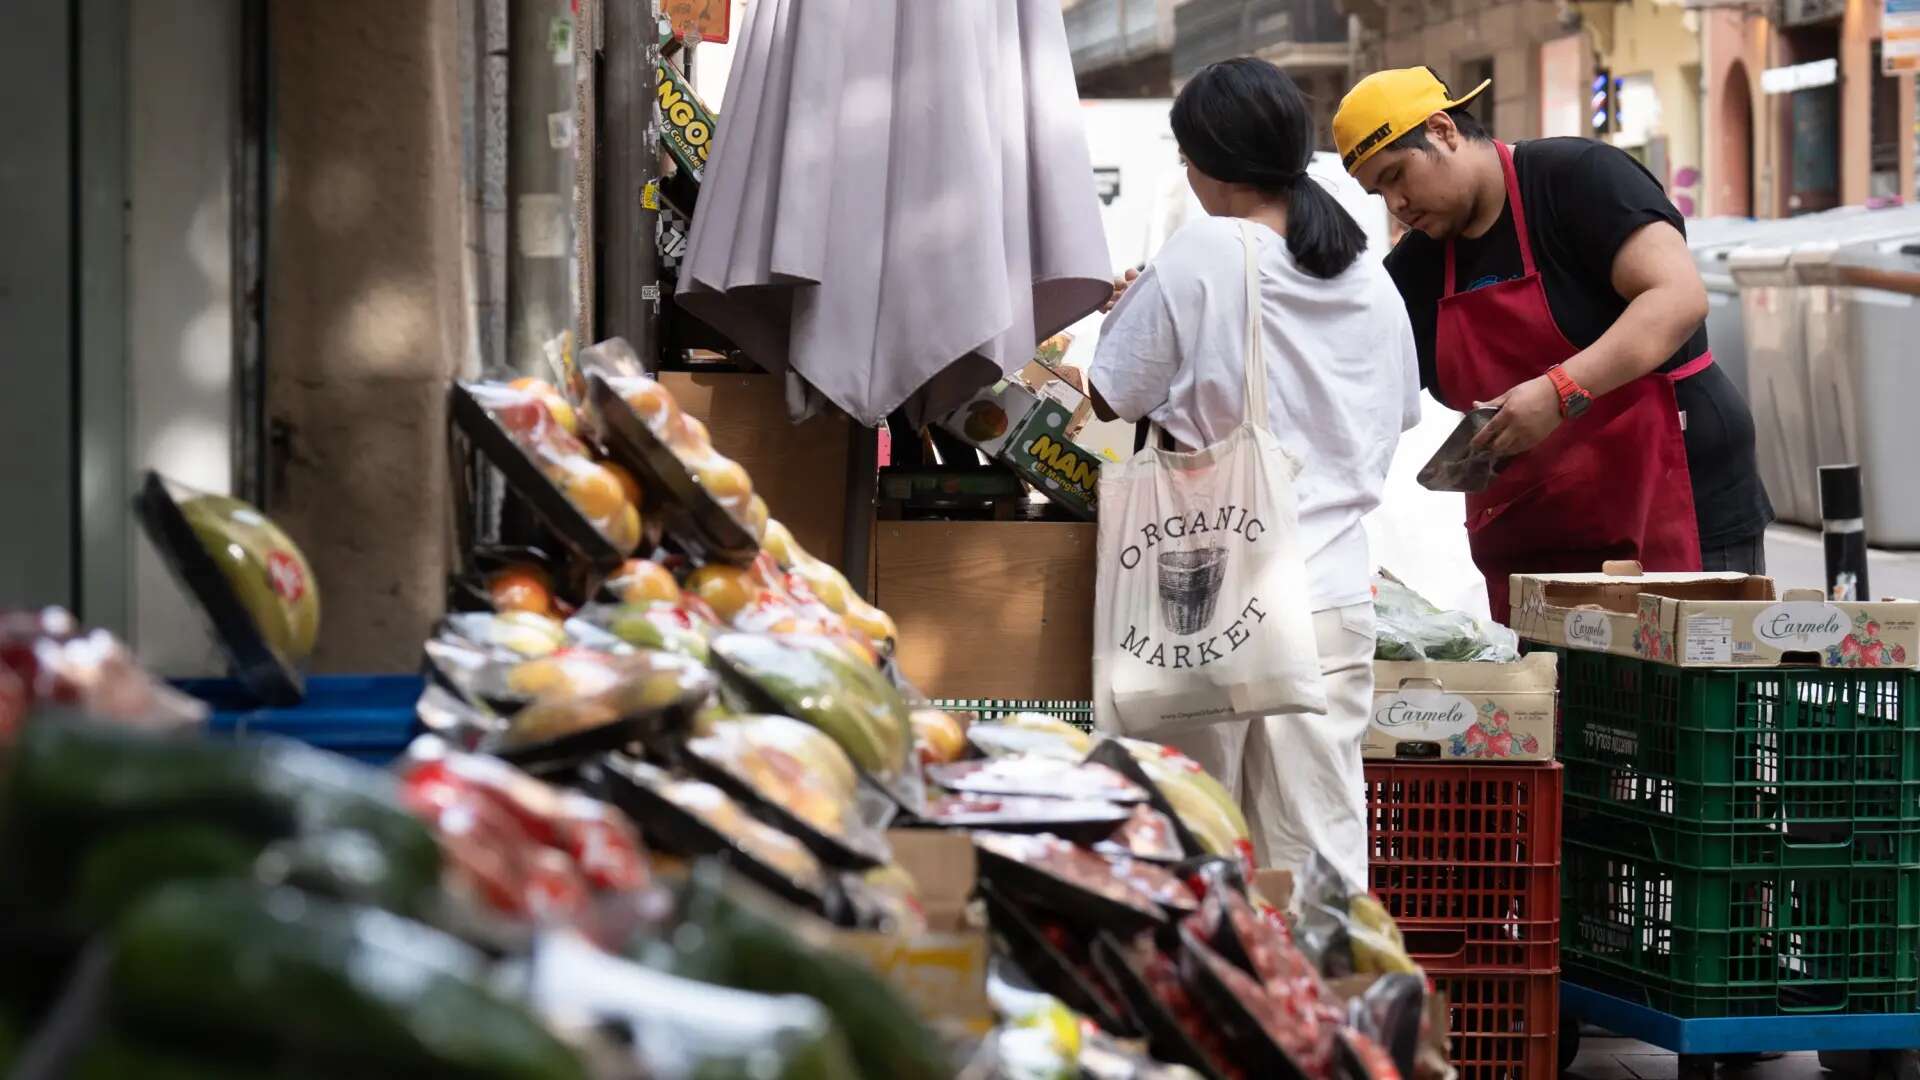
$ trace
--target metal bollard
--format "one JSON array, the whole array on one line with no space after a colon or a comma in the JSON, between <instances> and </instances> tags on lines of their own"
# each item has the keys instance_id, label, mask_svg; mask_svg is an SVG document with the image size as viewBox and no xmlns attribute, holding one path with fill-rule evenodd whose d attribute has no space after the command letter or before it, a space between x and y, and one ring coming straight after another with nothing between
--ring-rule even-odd
<instances>
[{"instance_id":1,"label":"metal bollard","mask_svg":"<svg viewBox=\"0 0 1920 1080\"><path fill-rule=\"evenodd\" d=\"M1820 466L1819 480L1827 591L1831 601L1863 601L1871 598L1867 567L1867 539L1863 516L1863 502L1860 467L1856 465Z\"/></svg>"}]
</instances>

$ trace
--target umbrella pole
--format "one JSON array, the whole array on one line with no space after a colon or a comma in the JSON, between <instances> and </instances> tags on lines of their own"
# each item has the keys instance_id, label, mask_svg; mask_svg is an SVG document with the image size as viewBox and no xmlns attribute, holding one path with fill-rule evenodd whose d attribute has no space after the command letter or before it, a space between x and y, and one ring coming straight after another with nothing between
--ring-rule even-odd
<instances>
[{"instance_id":1,"label":"umbrella pole","mask_svg":"<svg viewBox=\"0 0 1920 1080\"><path fill-rule=\"evenodd\" d=\"M874 507L877 499L878 433L856 421L850 421L844 511L842 573L864 599L873 603L870 559Z\"/></svg>"}]
</instances>

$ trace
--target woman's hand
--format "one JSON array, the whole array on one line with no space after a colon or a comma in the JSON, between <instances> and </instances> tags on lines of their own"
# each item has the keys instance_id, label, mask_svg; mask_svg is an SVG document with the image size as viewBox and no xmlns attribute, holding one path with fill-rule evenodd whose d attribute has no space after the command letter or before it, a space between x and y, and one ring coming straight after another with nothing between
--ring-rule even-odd
<instances>
[{"instance_id":1,"label":"woman's hand","mask_svg":"<svg viewBox=\"0 0 1920 1080\"><path fill-rule=\"evenodd\" d=\"M1128 269L1123 276L1114 280L1113 285L1113 292L1110 298L1101 308L1102 313L1110 313L1118 302L1126 290L1139 276L1139 271L1135 269Z\"/></svg>"}]
</instances>

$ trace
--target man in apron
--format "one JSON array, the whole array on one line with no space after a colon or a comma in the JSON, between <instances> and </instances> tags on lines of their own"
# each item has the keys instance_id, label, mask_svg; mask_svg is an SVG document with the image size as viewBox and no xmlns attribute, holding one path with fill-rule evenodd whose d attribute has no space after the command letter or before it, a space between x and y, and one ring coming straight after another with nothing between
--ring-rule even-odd
<instances>
[{"instance_id":1,"label":"man in apron","mask_svg":"<svg viewBox=\"0 0 1920 1080\"><path fill-rule=\"evenodd\" d=\"M1637 560L1651 571L1725 570L1764 573L1763 537L1773 513L1756 468L1753 421L1740 390L1713 364L1704 329L1708 298L1685 241L1683 219L1646 169L1617 147L1579 138L1540 139L1510 147L1493 139L1465 108L1489 83L1456 98L1430 68L1376 72L1348 92L1332 124L1343 165L1367 190L1381 195L1408 231L1386 262L1408 306L1419 353L1422 385L1445 405L1462 412L1484 403L1501 407L1479 440L1510 459L1490 490L1469 497L1466 527L1495 618L1508 621L1510 574L1597 571L1606 560Z\"/></svg>"}]
</instances>

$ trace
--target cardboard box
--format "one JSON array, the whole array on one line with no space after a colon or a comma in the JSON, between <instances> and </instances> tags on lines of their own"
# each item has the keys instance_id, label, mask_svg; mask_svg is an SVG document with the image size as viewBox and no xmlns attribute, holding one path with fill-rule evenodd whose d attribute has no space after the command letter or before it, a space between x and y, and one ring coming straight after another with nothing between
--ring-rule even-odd
<instances>
[{"instance_id":1,"label":"cardboard box","mask_svg":"<svg viewBox=\"0 0 1920 1080\"><path fill-rule=\"evenodd\" d=\"M1525 762L1553 760L1557 685L1557 657L1550 653L1535 653L1511 663L1376 661L1372 722L1362 741L1363 758L1493 762Z\"/></svg>"},{"instance_id":2,"label":"cardboard box","mask_svg":"<svg viewBox=\"0 0 1920 1080\"><path fill-rule=\"evenodd\" d=\"M967 402L939 422L941 427L979 449L990 457L998 457L1024 424L1028 416L1040 403L1039 396L1018 379L1004 379L979 391Z\"/></svg>"},{"instance_id":3,"label":"cardboard box","mask_svg":"<svg viewBox=\"0 0 1920 1080\"><path fill-rule=\"evenodd\" d=\"M929 925L927 933L910 937L876 932L836 930L835 945L851 954L860 956L890 981L930 1020L982 1036L995 1022L985 984L990 949L985 929L970 925L966 912L975 885L976 861L972 839L965 832L932 830L890 830L888 837L897 863L914 878Z\"/></svg>"},{"instance_id":4,"label":"cardboard box","mask_svg":"<svg viewBox=\"0 0 1920 1080\"><path fill-rule=\"evenodd\" d=\"M1053 367L1037 359L1029 363L1019 374L1019 379L1039 396L1056 402L1069 411L1070 419L1064 430L1068 438L1076 438L1092 418L1092 402L1089 396L1076 389L1062 378Z\"/></svg>"},{"instance_id":5,"label":"cardboard box","mask_svg":"<svg viewBox=\"0 0 1920 1080\"><path fill-rule=\"evenodd\" d=\"M1086 519L1095 515L1101 459L1091 451L1079 446L1067 433L1072 424L1072 413L1052 398L1042 398L1000 456L1026 479L1050 498Z\"/></svg>"},{"instance_id":6,"label":"cardboard box","mask_svg":"<svg viewBox=\"0 0 1920 1080\"><path fill-rule=\"evenodd\" d=\"M973 398L939 422L942 427L1015 471L1044 494L1085 519L1094 517L1100 457L1073 441L1072 436L1091 414L1090 401L1036 361L1027 368L1045 374L1039 391L1027 383L1025 373L1002 380L976 393Z\"/></svg>"},{"instance_id":7,"label":"cardboard box","mask_svg":"<svg viewBox=\"0 0 1920 1080\"><path fill-rule=\"evenodd\" d=\"M1920 601L1829 602L1819 590L1794 590L1779 595L1771 578L1733 574L1641 574L1629 563L1596 574L1513 576L1512 627L1526 640L1575 649L1613 653L1687 667L1768 667L1797 663L1832 668L1909 668L1920 664Z\"/></svg>"},{"instance_id":8,"label":"cardboard box","mask_svg":"<svg viewBox=\"0 0 1920 1080\"><path fill-rule=\"evenodd\" d=\"M1269 904L1280 912L1288 912L1292 904L1294 889L1294 878L1291 871L1283 869L1255 870L1251 884L1254 891Z\"/></svg>"}]
</instances>

